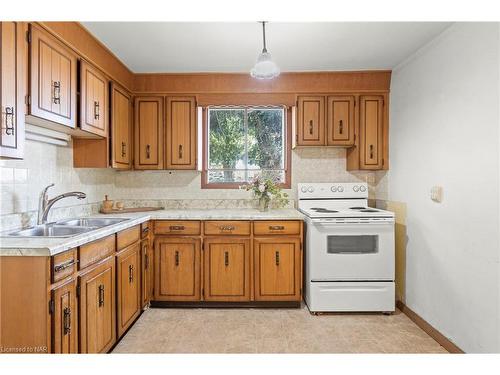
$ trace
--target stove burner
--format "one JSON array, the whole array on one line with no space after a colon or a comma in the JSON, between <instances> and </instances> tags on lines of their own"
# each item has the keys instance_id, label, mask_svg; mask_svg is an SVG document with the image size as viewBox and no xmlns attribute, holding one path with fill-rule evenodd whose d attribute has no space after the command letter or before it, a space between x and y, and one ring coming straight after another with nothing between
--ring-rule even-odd
<instances>
[{"instance_id":1,"label":"stove burner","mask_svg":"<svg viewBox=\"0 0 500 375\"><path fill-rule=\"evenodd\" d=\"M364 209L360 210L360 212L378 212L378 210L372 209Z\"/></svg>"},{"instance_id":2,"label":"stove burner","mask_svg":"<svg viewBox=\"0 0 500 375\"><path fill-rule=\"evenodd\" d=\"M366 207L350 207L351 210L359 210L366 209Z\"/></svg>"}]
</instances>

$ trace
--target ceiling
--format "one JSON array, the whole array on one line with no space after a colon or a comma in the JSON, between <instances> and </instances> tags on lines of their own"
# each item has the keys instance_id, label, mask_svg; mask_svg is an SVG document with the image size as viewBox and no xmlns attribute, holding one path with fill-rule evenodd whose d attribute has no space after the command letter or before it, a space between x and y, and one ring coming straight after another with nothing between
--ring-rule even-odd
<instances>
[{"instance_id":1,"label":"ceiling","mask_svg":"<svg viewBox=\"0 0 500 375\"><path fill-rule=\"evenodd\" d=\"M83 22L81 23L105 45L135 73L182 72L249 72L262 48L262 27L260 23L186 22ZM267 48L282 71L313 71L346 70L392 69L420 47L442 32L451 23L409 22L377 22L285 23L271 22L266 25Z\"/></svg>"}]
</instances>

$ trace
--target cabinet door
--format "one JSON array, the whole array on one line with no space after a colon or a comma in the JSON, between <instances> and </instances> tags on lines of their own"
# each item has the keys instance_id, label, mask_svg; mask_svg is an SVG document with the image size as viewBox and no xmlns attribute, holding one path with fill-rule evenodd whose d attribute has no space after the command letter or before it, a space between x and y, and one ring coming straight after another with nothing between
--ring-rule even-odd
<instances>
[{"instance_id":1,"label":"cabinet door","mask_svg":"<svg viewBox=\"0 0 500 375\"><path fill-rule=\"evenodd\" d=\"M297 137L297 145L302 146L321 146L325 145L325 98L322 96L299 96L298 101Z\"/></svg>"},{"instance_id":2,"label":"cabinet door","mask_svg":"<svg viewBox=\"0 0 500 375\"><path fill-rule=\"evenodd\" d=\"M85 131L107 138L107 119L108 107L107 103L108 99L108 83L106 77L98 70L83 60L80 65L80 128Z\"/></svg>"},{"instance_id":3,"label":"cabinet door","mask_svg":"<svg viewBox=\"0 0 500 375\"><path fill-rule=\"evenodd\" d=\"M25 114L24 97L26 93L26 69L27 51L25 39L25 33L26 27L24 23L20 22L0 22L0 57L1 61L0 78L0 108L1 112L0 147L0 157L19 158L23 158L24 152L24 139L25 129L24 122Z\"/></svg>"},{"instance_id":4,"label":"cabinet door","mask_svg":"<svg viewBox=\"0 0 500 375\"><path fill-rule=\"evenodd\" d=\"M116 341L116 333L115 320L116 316L115 305L115 261L114 257L110 257L109 259L83 275L79 277L80 293L80 352L85 353L97 353L106 352L113 346Z\"/></svg>"},{"instance_id":5,"label":"cabinet door","mask_svg":"<svg viewBox=\"0 0 500 375\"><path fill-rule=\"evenodd\" d=\"M360 169L383 169L383 142L384 100L383 96L360 96Z\"/></svg>"},{"instance_id":6,"label":"cabinet door","mask_svg":"<svg viewBox=\"0 0 500 375\"><path fill-rule=\"evenodd\" d=\"M163 144L164 140L163 135L163 97L137 97L134 102L135 118L135 160L134 165L135 169L163 169Z\"/></svg>"},{"instance_id":7,"label":"cabinet door","mask_svg":"<svg viewBox=\"0 0 500 375\"><path fill-rule=\"evenodd\" d=\"M200 275L201 271L200 260L200 240L193 238L160 238L155 241L155 252L156 256L155 263L155 300L172 301L195 301L200 300Z\"/></svg>"},{"instance_id":8,"label":"cabinet door","mask_svg":"<svg viewBox=\"0 0 500 375\"><path fill-rule=\"evenodd\" d=\"M52 36L38 27L30 25L31 30L30 59L30 71L31 75L30 86L31 101L29 110L30 114L39 118L74 128L76 127L76 95L77 61L76 55Z\"/></svg>"},{"instance_id":9,"label":"cabinet door","mask_svg":"<svg viewBox=\"0 0 500 375\"><path fill-rule=\"evenodd\" d=\"M77 321L78 315L77 308L76 285L76 279L69 282L51 291L51 296L54 306L52 314L52 349L54 353L78 353L78 340Z\"/></svg>"},{"instance_id":10,"label":"cabinet door","mask_svg":"<svg viewBox=\"0 0 500 375\"><path fill-rule=\"evenodd\" d=\"M196 105L194 97L167 97L166 102L166 114L167 118L166 125L166 169L196 169Z\"/></svg>"},{"instance_id":11,"label":"cabinet door","mask_svg":"<svg viewBox=\"0 0 500 375\"><path fill-rule=\"evenodd\" d=\"M327 141L327 145L332 146L349 146L354 145L355 102L355 98L352 96L328 96L327 119L327 130L328 136Z\"/></svg>"},{"instance_id":12,"label":"cabinet door","mask_svg":"<svg viewBox=\"0 0 500 375\"><path fill-rule=\"evenodd\" d=\"M131 167L132 155L131 140L132 134L131 130L132 122L132 103L131 98L127 91L115 83L111 83L111 135L111 164L113 168L122 169L128 169Z\"/></svg>"},{"instance_id":13,"label":"cabinet door","mask_svg":"<svg viewBox=\"0 0 500 375\"><path fill-rule=\"evenodd\" d=\"M301 301L302 271L302 257L299 238L273 238L271 239L258 239L254 240L255 271L255 299L262 301Z\"/></svg>"},{"instance_id":14,"label":"cabinet door","mask_svg":"<svg viewBox=\"0 0 500 375\"><path fill-rule=\"evenodd\" d=\"M248 239L218 237L220 238L204 238L204 299L208 301L250 301L250 247Z\"/></svg>"},{"instance_id":15,"label":"cabinet door","mask_svg":"<svg viewBox=\"0 0 500 375\"><path fill-rule=\"evenodd\" d=\"M140 243L137 242L121 252L117 257L117 283L118 281L117 296L118 305L117 307L118 337L121 337L124 332L128 329L135 319L140 314L141 306L141 278Z\"/></svg>"}]
</instances>

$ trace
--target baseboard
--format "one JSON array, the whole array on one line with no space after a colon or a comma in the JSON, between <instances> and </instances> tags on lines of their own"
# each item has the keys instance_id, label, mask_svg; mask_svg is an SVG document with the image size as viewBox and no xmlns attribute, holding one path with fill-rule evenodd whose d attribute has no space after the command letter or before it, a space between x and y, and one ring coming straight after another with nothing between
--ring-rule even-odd
<instances>
[{"instance_id":1,"label":"baseboard","mask_svg":"<svg viewBox=\"0 0 500 375\"><path fill-rule=\"evenodd\" d=\"M403 312L406 315L418 326L449 352L455 354L462 354L465 352L462 350L447 338L431 325L416 313L408 307L401 301L397 301L396 304L397 308Z\"/></svg>"}]
</instances>

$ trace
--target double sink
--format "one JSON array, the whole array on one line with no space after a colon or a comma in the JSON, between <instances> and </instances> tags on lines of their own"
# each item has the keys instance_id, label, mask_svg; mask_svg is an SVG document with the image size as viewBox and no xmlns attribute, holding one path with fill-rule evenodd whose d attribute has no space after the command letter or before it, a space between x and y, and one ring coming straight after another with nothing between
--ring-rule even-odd
<instances>
[{"instance_id":1,"label":"double sink","mask_svg":"<svg viewBox=\"0 0 500 375\"><path fill-rule=\"evenodd\" d=\"M40 237L63 238L70 237L102 228L128 220L125 218L80 218L78 219L72 219L59 221L57 222L39 225L29 228L8 233L7 236L20 237Z\"/></svg>"}]
</instances>

